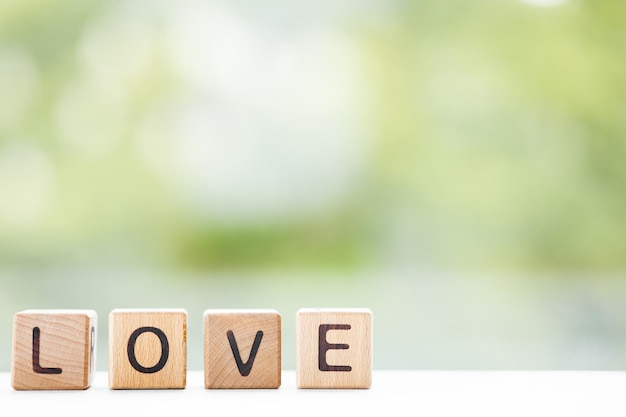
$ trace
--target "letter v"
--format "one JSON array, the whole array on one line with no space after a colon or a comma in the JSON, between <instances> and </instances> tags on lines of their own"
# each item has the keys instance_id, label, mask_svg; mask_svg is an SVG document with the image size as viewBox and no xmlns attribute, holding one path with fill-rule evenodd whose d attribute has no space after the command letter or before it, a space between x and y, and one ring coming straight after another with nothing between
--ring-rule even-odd
<instances>
[{"instance_id":1,"label":"letter v","mask_svg":"<svg viewBox=\"0 0 626 417\"><path fill-rule=\"evenodd\" d=\"M227 335L230 345L232 351L239 371L242 376L248 376L250 373L257 353L264 333L260 330L256 333L255 339L252 346L250 354L246 363L243 363L240 354L234 334L231 330L227 330Z\"/></svg>"}]
</instances>

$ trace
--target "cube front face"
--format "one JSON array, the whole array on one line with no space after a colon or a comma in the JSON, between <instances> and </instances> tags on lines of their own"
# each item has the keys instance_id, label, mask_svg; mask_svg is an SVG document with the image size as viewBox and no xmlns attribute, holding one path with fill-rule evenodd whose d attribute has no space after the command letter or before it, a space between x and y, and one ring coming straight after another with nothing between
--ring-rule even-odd
<instances>
[{"instance_id":1,"label":"cube front face","mask_svg":"<svg viewBox=\"0 0 626 417\"><path fill-rule=\"evenodd\" d=\"M109 314L109 385L111 389L181 389L186 387L187 357L187 313L184 309L154 310L115 309Z\"/></svg>"},{"instance_id":2,"label":"cube front face","mask_svg":"<svg viewBox=\"0 0 626 417\"><path fill-rule=\"evenodd\" d=\"M204 314L204 357L205 387L213 389L258 388L278 388L281 384L281 316L276 310L206 310Z\"/></svg>"},{"instance_id":3,"label":"cube front face","mask_svg":"<svg viewBox=\"0 0 626 417\"><path fill-rule=\"evenodd\" d=\"M25 310L14 315L12 361L12 387L17 390L76 390L89 388L95 371L97 322L97 313L92 310Z\"/></svg>"},{"instance_id":4,"label":"cube front face","mask_svg":"<svg viewBox=\"0 0 626 417\"><path fill-rule=\"evenodd\" d=\"M298 388L369 388L371 384L372 372L372 313L367 309L300 309L296 317L296 376Z\"/></svg>"}]
</instances>

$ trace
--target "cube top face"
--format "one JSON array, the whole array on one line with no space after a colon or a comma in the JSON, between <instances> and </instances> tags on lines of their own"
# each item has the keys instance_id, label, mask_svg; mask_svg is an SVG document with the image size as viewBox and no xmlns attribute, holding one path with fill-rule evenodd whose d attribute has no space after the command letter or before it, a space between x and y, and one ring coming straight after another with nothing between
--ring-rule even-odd
<instances>
[{"instance_id":1,"label":"cube top face","mask_svg":"<svg viewBox=\"0 0 626 417\"><path fill-rule=\"evenodd\" d=\"M367 388L371 387L372 371L372 354L373 348L372 329L373 325L372 312L368 309L315 309L308 308L299 310L296 316L296 378L298 388Z\"/></svg>"},{"instance_id":2,"label":"cube top face","mask_svg":"<svg viewBox=\"0 0 626 417\"><path fill-rule=\"evenodd\" d=\"M186 388L187 341L187 312L183 309L114 309L109 316L109 385L111 389L155 389Z\"/></svg>"},{"instance_id":3,"label":"cube top face","mask_svg":"<svg viewBox=\"0 0 626 417\"><path fill-rule=\"evenodd\" d=\"M226 388L278 388L281 384L281 316L277 311L266 309L234 309L228 310L218 309L204 311L204 349L205 387L213 389Z\"/></svg>"},{"instance_id":4,"label":"cube top face","mask_svg":"<svg viewBox=\"0 0 626 417\"><path fill-rule=\"evenodd\" d=\"M70 390L85 389L89 387L95 374L97 321L97 313L92 310L65 310L25 310L15 314L13 328L12 371L12 387L17 390Z\"/></svg>"}]
</instances>

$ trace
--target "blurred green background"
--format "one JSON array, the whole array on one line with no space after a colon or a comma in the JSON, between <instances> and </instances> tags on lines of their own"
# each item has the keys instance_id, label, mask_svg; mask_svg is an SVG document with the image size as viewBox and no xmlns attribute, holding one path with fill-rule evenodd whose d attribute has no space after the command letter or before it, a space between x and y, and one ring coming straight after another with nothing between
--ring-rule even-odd
<instances>
[{"instance_id":1,"label":"blurred green background","mask_svg":"<svg viewBox=\"0 0 626 417\"><path fill-rule=\"evenodd\" d=\"M626 367L626 85L626 3L619 0L323 1L3 0L0 15L0 371L10 370L12 315L25 308L94 308L99 314L98 369L107 369L107 314L117 307L183 307L189 311L189 370L202 368L202 312L207 308L275 308L283 315L283 368L295 368L295 311L301 307L370 307L374 313L374 364L377 369L614 369Z\"/></svg>"}]
</instances>

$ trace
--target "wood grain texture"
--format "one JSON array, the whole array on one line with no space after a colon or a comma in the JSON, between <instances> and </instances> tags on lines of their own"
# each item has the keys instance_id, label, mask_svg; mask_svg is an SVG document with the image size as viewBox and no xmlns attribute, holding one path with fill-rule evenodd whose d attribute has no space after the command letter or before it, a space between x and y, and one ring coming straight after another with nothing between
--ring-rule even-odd
<instances>
[{"instance_id":1,"label":"wood grain texture","mask_svg":"<svg viewBox=\"0 0 626 417\"><path fill-rule=\"evenodd\" d=\"M298 388L370 388L372 375L372 312L367 309L300 309L296 316L296 383Z\"/></svg>"},{"instance_id":2,"label":"wood grain texture","mask_svg":"<svg viewBox=\"0 0 626 417\"><path fill-rule=\"evenodd\" d=\"M109 388L114 389L181 389L186 387L187 359L187 312L183 309L114 309L109 316Z\"/></svg>"},{"instance_id":3,"label":"wood grain texture","mask_svg":"<svg viewBox=\"0 0 626 417\"><path fill-rule=\"evenodd\" d=\"M281 384L281 315L275 310L231 309L233 310L205 310L204 315L204 358L205 388L215 389L264 388L272 389L279 388Z\"/></svg>"},{"instance_id":4,"label":"wood grain texture","mask_svg":"<svg viewBox=\"0 0 626 417\"><path fill-rule=\"evenodd\" d=\"M97 321L97 313L92 310L26 310L15 314L13 328L12 369L12 387L17 390L81 390L89 387L95 372Z\"/></svg>"}]
</instances>

